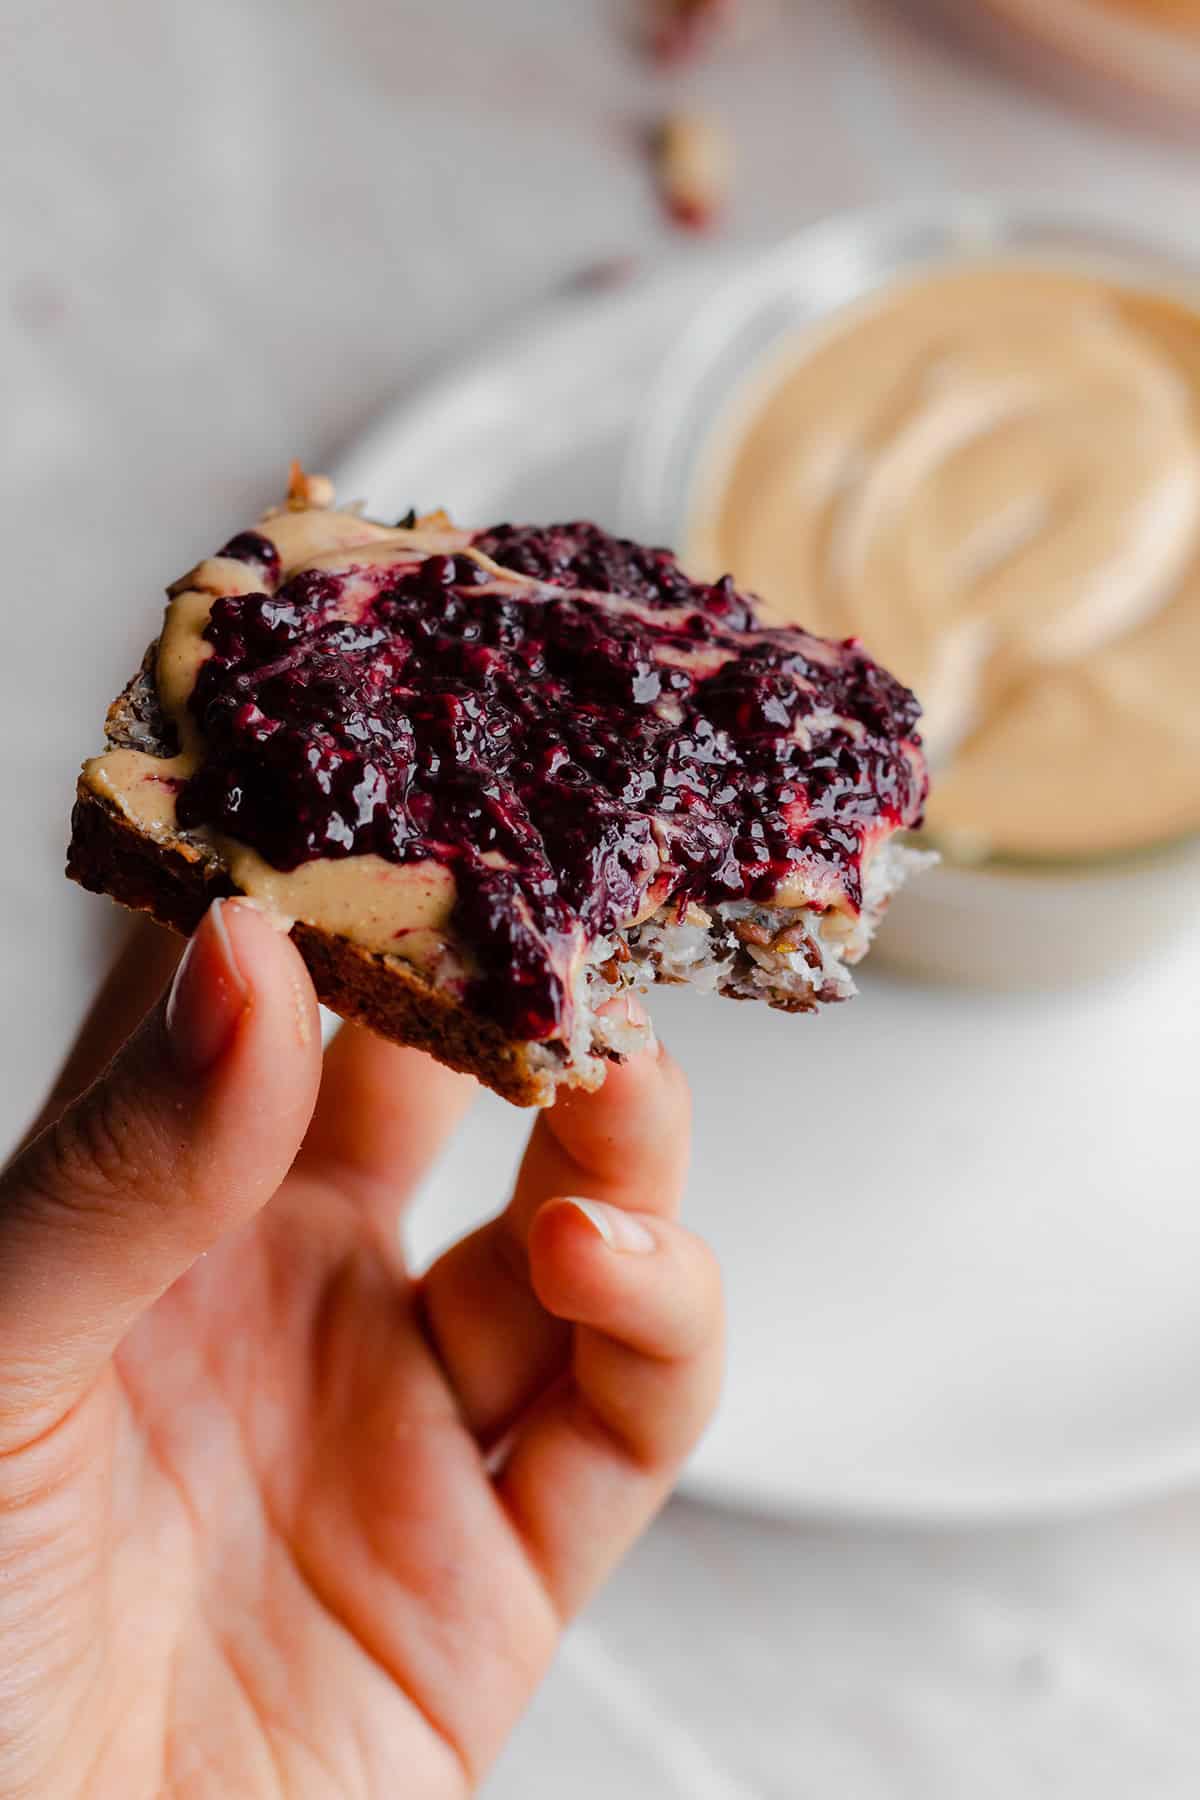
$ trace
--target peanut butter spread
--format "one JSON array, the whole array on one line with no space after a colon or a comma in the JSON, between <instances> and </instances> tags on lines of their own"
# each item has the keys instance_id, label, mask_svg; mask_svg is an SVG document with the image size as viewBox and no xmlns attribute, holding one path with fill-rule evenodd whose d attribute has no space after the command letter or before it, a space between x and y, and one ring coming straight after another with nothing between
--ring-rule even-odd
<instances>
[{"instance_id":1,"label":"peanut butter spread","mask_svg":"<svg viewBox=\"0 0 1200 1800\"><path fill-rule=\"evenodd\" d=\"M1069 856L1129 849L1200 829L1200 315L1167 298L1085 274L996 264L943 273L891 291L791 345L759 375L715 435L689 541L689 563L704 577L727 569L777 617L837 638L856 637L921 696L935 781L927 815L935 837L964 851Z\"/></svg>"},{"instance_id":2,"label":"peanut butter spread","mask_svg":"<svg viewBox=\"0 0 1200 1800\"><path fill-rule=\"evenodd\" d=\"M250 847L216 834L213 839L239 889L287 921L301 919L354 939L368 949L397 956L442 981L455 982L464 974L461 957L447 930L456 892L452 871L435 861L393 864L371 853L341 859L319 858L286 872L275 868ZM169 760L128 748L112 750L85 763L84 778L152 838L163 840L177 832L176 796L202 760L203 747L188 704L201 666L210 652L204 636L215 599L266 590L246 561L220 555L205 560L172 588L159 643L155 674L159 698L183 749ZM437 514L409 529L384 527L332 506L333 490L324 478L295 475L288 506L268 513L255 528L278 551L280 580L312 567L371 568L382 562L398 566L436 552L453 553L468 546L469 538ZM352 615L354 587L349 583L343 605Z\"/></svg>"},{"instance_id":3,"label":"peanut butter spread","mask_svg":"<svg viewBox=\"0 0 1200 1800\"><path fill-rule=\"evenodd\" d=\"M181 838L272 911L412 964L524 1041L570 1036L578 979L615 957L613 937L662 916L707 929L723 904L813 912L849 962L861 955L900 865L877 855L897 830L917 824L927 786L914 697L858 647L833 644L795 627L765 625L731 581L692 583L669 553L615 539L590 523L459 532L442 514L388 528L334 507L329 484L297 475L290 498L173 587L155 655L154 698L163 717L131 742L124 712L119 744L84 766L83 786L168 850ZM832 986L806 964L803 999ZM741 940L722 925L726 962Z\"/></svg>"}]
</instances>

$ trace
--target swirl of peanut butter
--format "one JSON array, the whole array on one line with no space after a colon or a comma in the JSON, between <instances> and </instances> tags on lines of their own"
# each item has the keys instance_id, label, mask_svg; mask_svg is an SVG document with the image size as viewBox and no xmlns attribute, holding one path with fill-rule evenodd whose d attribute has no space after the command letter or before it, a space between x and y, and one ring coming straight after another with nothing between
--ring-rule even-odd
<instances>
[{"instance_id":1,"label":"swirl of peanut butter","mask_svg":"<svg viewBox=\"0 0 1200 1800\"><path fill-rule=\"evenodd\" d=\"M689 559L706 576L728 569L778 616L834 637L857 636L922 697L935 780L928 818L936 836L965 852L1047 856L1121 851L1200 829L1200 315L1175 301L1086 274L997 264L949 271L891 291L787 347L754 381L716 432L690 534Z\"/></svg>"}]
</instances>

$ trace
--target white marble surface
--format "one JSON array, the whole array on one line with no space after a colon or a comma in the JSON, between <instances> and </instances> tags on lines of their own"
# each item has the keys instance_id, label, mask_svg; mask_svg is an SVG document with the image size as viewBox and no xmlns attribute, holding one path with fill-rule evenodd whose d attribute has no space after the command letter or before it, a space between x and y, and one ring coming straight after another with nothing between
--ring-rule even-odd
<instances>
[{"instance_id":1,"label":"white marble surface","mask_svg":"<svg viewBox=\"0 0 1200 1800\"><path fill-rule=\"evenodd\" d=\"M3 165L0 456L7 562L0 686L0 984L8 1019L0 1045L0 1129L10 1135L31 1105L105 950L105 912L59 880L64 818L77 759L94 745L98 714L141 648L156 589L274 491L290 454L323 461L384 401L599 258L630 253L646 265L689 254L658 222L635 146L641 122L678 94L719 109L737 135L741 171L732 235L759 242L843 204L933 185L1136 189L1160 219L1195 211L1194 153L1121 133L1012 84L881 0L778 0L774 24L731 54L664 85L627 56L613 0L8 0L0 18L0 159ZM584 1622L491 1783L492 1800L558 1795L701 1800L935 1800L1193 1795L1200 1775L1200 1498L1072 1525L964 1535L767 1524L680 1504L670 1511Z\"/></svg>"}]
</instances>

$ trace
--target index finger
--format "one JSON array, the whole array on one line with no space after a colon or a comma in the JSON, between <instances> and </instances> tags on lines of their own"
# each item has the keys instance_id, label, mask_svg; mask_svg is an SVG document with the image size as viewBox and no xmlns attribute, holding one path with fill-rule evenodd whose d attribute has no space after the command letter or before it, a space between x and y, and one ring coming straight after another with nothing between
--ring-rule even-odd
<instances>
[{"instance_id":1,"label":"index finger","mask_svg":"<svg viewBox=\"0 0 1200 1800\"><path fill-rule=\"evenodd\" d=\"M485 1442L496 1440L565 1367L571 1328L545 1311L530 1286L527 1241L532 1220L547 1200L566 1195L599 1200L624 1209L672 1218L680 1205L688 1162L690 1102L683 1074L665 1051L657 1047L611 1070L602 1089L592 1094L571 1092L537 1119L511 1199L503 1212L447 1251L430 1269L422 1286L427 1329L470 1427Z\"/></svg>"},{"instance_id":2,"label":"index finger","mask_svg":"<svg viewBox=\"0 0 1200 1800\"><path fill-rule=\"evenodd\" d=\"M121 951L105 979L78 1032L43 1106L14 1151L14 1156L63 1113L105 1069L164 990L181 957L185 941L141 914L132 920Z\"/></svg>"}]
</instances>

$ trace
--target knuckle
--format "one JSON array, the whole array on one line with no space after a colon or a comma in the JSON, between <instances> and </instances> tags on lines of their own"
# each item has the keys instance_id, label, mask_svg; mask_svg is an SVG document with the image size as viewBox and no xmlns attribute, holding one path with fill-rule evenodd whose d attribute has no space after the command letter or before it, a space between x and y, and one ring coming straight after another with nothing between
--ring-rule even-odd
<instances>
[{"instance_id":1,"label":"knuckle","mask_svg":"<svg viewBox=\"0 0 1200 1800\"><path fill-rule=\"evenodd\" d=\"M709 1338L715 1333L719 1335L723 1326L724 1300L723 1280L719 1262L713 1249L703 1239L693 1238L697 1256L697 1281L698 1311L707 1323Z\"/></svg>"},{"instance_id":2,"label":"knuckle","mask_svg":"<svg viewBox=\"0 0 1200 1800\"><path fill-rule=\"evenodd\" d=\"M610 1449L616 1449L626 1463L646 1476L671 1475L694 1447L711 1419L717 1397L715 1383L697 1380L690 1372L687 1380L658 1380L651 1391L619 1402L598 1400L588 1406L593 1436L606 1438Z\"/></svg>"},{"instance_id":3,"label":"knuckle","mask_svg":"<svg viewBox=\"0 0 1200 1800\"><path fill-rule=\"evenodd\" d=\"M156 1154L144 1121L139 1119L123 1096L108 1083L100 1083L76 1106L64 1113L45 1136L30 1172L34 1185L61 1209L99 1224L120 1212L131 1193L142 1189Z\"/></svg>"},{"instance_id":4,"label":"knuckle","mask_svg":"<svg viewBox=\"0 0 1200 1800\"><path fill-rule=\"evenodd\" d=\"M597 1393L587 1394L574 1388L568 1396L569 1417L573 1432L588 1449L647 1473L655 1472L661 1460L660 1433L655 1429L650 1429L635 1409Z\"/></svg>"},{"instance_id":5,"label":"knuckle","mask_svg":"<svg viewBox=\"0 0 1200 1800\"><path fill-rule=\"evenodd\" d=\"M527 1289L530 1282L530 1261L527 1245L506 1216L502 1214L493 1224L490 1242L491 1257L496 1270L506 1283L519 1289Z\"/></svg>"},{"instance_id":6,"label":"knuckle","mask_svg":"<svg viewBox=\"0 0 1200 1800\"><path fill-rule=\"evenodd\" d=\"M82 1104L62 1117L53 1132L58 1166L72 1187L101 1194L124 1189L137 1171L137 1157L128 1109L117 1101L109 1087L101 1085L90 1093Z\"/></svg>"},{"instance_id":7,"label":"knuckle","mask_svg":"<svg viewBox=\"0 0 1200 1800\"><path fill-rule=\"evenodd\" d=\"M716 1255L705 1242L689 1233L682 1233L689 1265L686 1288L686 1302L675 1316L670 1349L666 1359L673 1362L689 1362L720 1346L724 1333L724 1307L722 1278Z\"/></svg>"}]
</instances>

